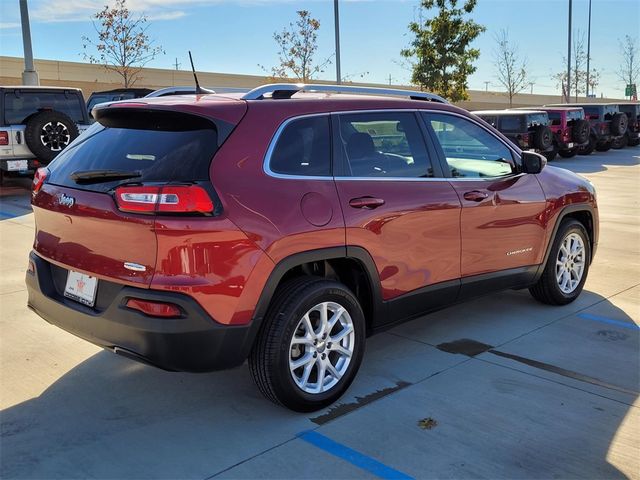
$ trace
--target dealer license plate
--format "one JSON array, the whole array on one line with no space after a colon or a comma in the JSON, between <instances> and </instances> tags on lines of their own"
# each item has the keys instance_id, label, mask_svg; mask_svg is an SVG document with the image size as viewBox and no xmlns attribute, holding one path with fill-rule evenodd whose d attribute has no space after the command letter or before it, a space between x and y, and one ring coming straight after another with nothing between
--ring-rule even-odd
<instances>
[{"instance_id":1,"label":"dealer license plate","mask_svg":"<svg viewBox=\"0 0 640 480\"><path fill-rule=\"evenodd\" d=\"M7 170L10 171L21 171L28 170L28 160L10 160L12 161L7 161Z\"/></svg>"},{"instance_id":2,"label":"dealer license plate","mask_svg":"<svg viewBox=\"0 0 640 480\"><path fill-rule=\"evenodd\" d=\"M69 270L64 293L64 296L91 307L94 306L97 288L97 278L81 273Z\"/></svg>"}]
</instances>

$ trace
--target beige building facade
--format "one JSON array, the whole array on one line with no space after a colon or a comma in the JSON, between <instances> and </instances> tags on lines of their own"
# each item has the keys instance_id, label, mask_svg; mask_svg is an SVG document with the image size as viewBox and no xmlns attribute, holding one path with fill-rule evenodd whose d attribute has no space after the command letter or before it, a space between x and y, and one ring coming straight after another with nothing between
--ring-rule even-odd
<instances>
[{"instance_id":1,"label":"beige building facade","mask_svg":"<svg viewBox=\"0 0 640 480\"><path fill-rule=\"evenodd\" d=\"M116 73L107 70L102 66L88 63L46 60L35 60L35 65L39 75L41 85L80 88L87 99L93 91L109 90L122 87L121 79ZM191 71L153 68L143 68L135 86L157 89L172 86L193 85L193 77ZM212 88L230 87L237 88L251 88L270 82L268 77L261 76L206 72L197 72L200 85ZM459 102L458 105L469 110L508 108L508 96L504 93L469 90L470 101ZM0 56L0 85L21 85L21 77L24 66L23 58ZM560 95L523 94L514 96L514 106L531 106L562 102ZM389 85L355 83L361 85L384 87ZM393 85L397 87L415 89L411 86ZM609 101L613 99L597 99L597 101Z\"/></svg>"}]
</instances>

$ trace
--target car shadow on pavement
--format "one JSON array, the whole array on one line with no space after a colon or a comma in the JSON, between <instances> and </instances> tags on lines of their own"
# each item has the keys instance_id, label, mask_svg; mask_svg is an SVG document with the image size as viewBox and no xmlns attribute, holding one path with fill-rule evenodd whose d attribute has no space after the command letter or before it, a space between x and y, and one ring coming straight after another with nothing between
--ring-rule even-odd
<instances>
[{"instance_id":1,"label":"car shadow on pavement","mask_svg":"<svg viewBox=\"0 0 640 480\"><path fill-rule=\"evenodd\" d=\"M634 166L640 164L640 146L635 147L629 147L617 150L612 149L606 152L602 152L594 151L591 155L587 156L578 155L569 159L565 159L559 156L548 164L553 166L568 169L576 173L594 173L607 170L611 166Z\"/></svg>"},{"instance_id":2,"label":"car shadow on pavement","mask_svg":"<svg viewBox=\"0 0 640 480\"><path fill-rule=\"evenodd\" d=\"M295 438L301 432L319 426L311 420L319 414L297 414L271 404L259 395L246 366L209 374L168 373L103 351L94 355L59 378L39 396L1 411L0 478L205 478ZM540 476L583 476L617 478L625 475L607 462L612 444L630 407L627 401L607 400L607 390L600 387L595 396L589 392L592 386L570 380L568 405L578 394L590 402L593 396L595 406L567 416L566 421L545 428L544 439L534 434L543 418L532 418L534 410L557 415L562 400L556 396L531 398L531 392L508 379L523 378L564 391L565 377L548 373L549 378L519 370L517 365L499 365L439 351L428 345L441 343L445 325L448 338L469 338L479 327L474 314L487 305L500 303L508 314L485 318L487 330L499 329L511 321L517 321L518 328L509 333L514 340L500 346L500 351L536 357L522 342L530 335L539 335L531 341L563 343L557 332L568 331L575 335L564 342L565 352L551 352L539 361L579 361L583 354L602 362L617 361L598 372L581 371L594 377L602 376L611 368L630 368L636 371L625 383L637 383L637 353L640 345L637 331L620 329L620 335L598 335L599 330L616 330L616 326L575 319L577 308L566 309L551 326L550 308L533 302L520 292L505 292L436 313L432 323L427 316L370 339L362 372L342 402L347 403L371 378L387 379L410 378L397 399L393 393L365 407L348 409L349 415L335 417L327 428L349 418L351 414L366 415L367 408L386 401L402 402L397 414L411 416L416 404L411 392L427 389L429 395L447 395L462 391L455 401L469 407L469 419L456 417L465 424L465 432L448 429L446 402L437 416L442 437L437 442L454 463L473 451L512 452L510 461L524 465L521 476L535 476L527 443L536 444L535 456L548 463ZM398 422L381 438L396 437L402 429L417 429L406 437L403 455L414 455L413 462L422 468L423 476L446 477L447 470L430 472L429 436L416 427L419 417L410 422ZM431 354L453 359L445 377L439 373L409 378L408 369L426 369ZM598 301L597 310L615 321L633 323L626 313L605 299L587 291L591 297L589 306ZM491 404L508 412L511 405L523 411L521 417L474 411L479 392ZM483 465L492 465L491 477L513 477L518 471L504 468L498 454L482 460ZM489 370L486 376L472 376L472 384L457 385L458 373L473 363ZM376 417L359 423L363 438L375 443ZM407 361L387 362L389 358L401 357L408 344L424 349L424 355L415 352L410 367ZM495 433L476 430L475 415L494 417ZM570 443L581 446L571 458L562 458L558 453ZM517 446L499 434L503 429L517 429ZM549 333L554 339L545 338L545 329L557 326L565 329ZM561 364L556 366L579 371L580 364ZM255 477L269 477L269 471L255 471ZM567 350L575 351L574 359L566 357ZM414 471L403 459L403 470ZM428 412L430 405L419 403L420 408ZM470 470L468 476L476 476L481 472ZM430 387L432 377L440 387ZM374 434L367 438L367 429L374 429ZM613 384L617 380L600 378Z\"/></svg>"}]
</instances>

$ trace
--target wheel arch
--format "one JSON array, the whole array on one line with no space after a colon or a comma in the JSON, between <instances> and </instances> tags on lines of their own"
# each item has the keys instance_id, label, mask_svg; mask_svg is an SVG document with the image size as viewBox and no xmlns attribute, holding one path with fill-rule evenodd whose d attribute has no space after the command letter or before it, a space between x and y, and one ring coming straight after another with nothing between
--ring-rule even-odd
<instances>
[{"instance_id":1,"label":"wheel arch","mask_svg":"<svg viewBox=\"0 0 640 480\"><path fill-rule=\"evenodd\" d=\"M359 301L364 313L368 332L382 313L383 307L380 282L375 263L370 255L364 248L355 246L345 247L334 247L296 253L278 262L267 279L254 311L253 322L261 323L266 313L272 298L278 287L284 282L292 278L305 275L314 275L337 280L346 285L353 293Z\"/></svg>"},{"instance_id":2,"label":"wheel arch","mask_svg":"<svg viewBox=\"0 0 640 480\"><path fill-rule=\"evenodd\" d=\"M564 220L569 218L574 219L581 223L587 231L589 238L591 255L588 261L591 263L595 254L595 250L597 245L596 217L593 206L587 204L577 204L564 207L559 214L554 226L546 248L544 259L537 272L536 281L540 276L548 260L555 239L560 226Z\"/></svg>"}]
</instances>

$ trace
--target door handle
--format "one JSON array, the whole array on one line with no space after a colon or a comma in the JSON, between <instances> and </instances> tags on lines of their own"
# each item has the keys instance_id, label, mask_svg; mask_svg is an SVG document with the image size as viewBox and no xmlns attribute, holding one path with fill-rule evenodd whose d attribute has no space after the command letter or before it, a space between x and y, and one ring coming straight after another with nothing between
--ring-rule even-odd
<instances>
[{"instance_id":1,"label":"door handle","mask_svg":"<svg viewBox=\"0 0 640 480\"><path fill-rule=\"evenodd\" d=\"M383 199L371 197L360 197L358 198L354 198L349 201L349 205L354 208L373 209L381 206L385 204L385 202Z\"/></svg>"},{"instance_id":2,"label":"door handle","mask_svg":"<svg viewBox=\"0 0 640 480\"><path fill-rule=\"evenodd\" d=\"M485 199L488 198L489 195L485 192L475 190L473 191L467 192L463 194L464 199L469 201L480 202Z\"/></svg>"}]
</instances>

